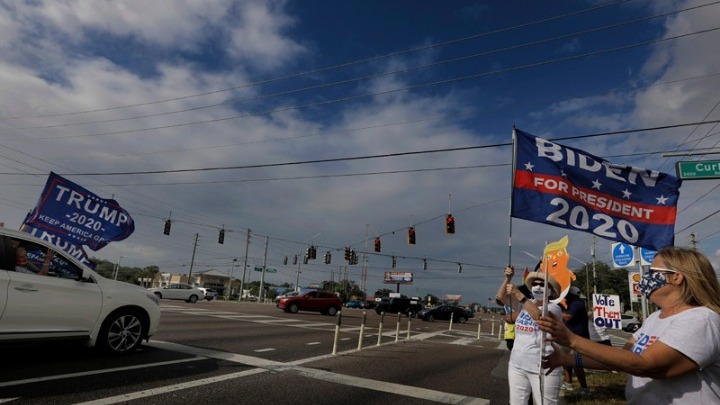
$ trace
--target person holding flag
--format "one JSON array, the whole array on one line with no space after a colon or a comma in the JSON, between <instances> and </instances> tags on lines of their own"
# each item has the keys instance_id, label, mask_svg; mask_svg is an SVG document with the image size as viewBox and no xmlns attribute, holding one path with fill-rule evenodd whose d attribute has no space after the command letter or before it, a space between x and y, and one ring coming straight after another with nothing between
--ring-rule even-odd
<instances>
[{"instance_id":1,"label":"person holding flag","mask_svg":"<svg viewBox=\"0 0 720 405\"><path fill-rule=\"evenodd\" d=\"M629 374L625 389L627 404L720 404L720 284L714 269L707 257L692 248L668 246L658 251L647 273L643 275L639 287L641 292L660 309L649 316L640 328L628 339L623 348L617 348L592 341L572 333L563 322L561 317L554 314L540 319L536 323L542 331L550 333L555 344L572 349L575 354L558 351L549 352L543 360L543 366L552 375L563 366L622 371Z\"/></svg>"},{"instance_id":2,"label":"person holding flag","mask_svg":"<svg viewBox=\"0 0 720 405\"><path fill-rule=\"evenodd\" d=\"M518 315L515 324L515 340L508 367L508 379L511 405L526 405L531 397L537 399L543 398L541 404L548 405L557 404L562 380L562 369L556 369L543 379L540 362L542 356L555 350L549 343L545 345L545 338L535 322L545 313L550 313L559 319L563 316L560 306L548 301L558 299L561 289L559 283L551 276L544 272L533 271L528 274L525 280L525 286L532 292L532 299L528 299L519 288L512 283L515 267L509 266L504 269L505 277L500 288L505 290L503 295L499 293L496 299L504 305L510 305L517 304Z\"/></svg>"}]
</instances>

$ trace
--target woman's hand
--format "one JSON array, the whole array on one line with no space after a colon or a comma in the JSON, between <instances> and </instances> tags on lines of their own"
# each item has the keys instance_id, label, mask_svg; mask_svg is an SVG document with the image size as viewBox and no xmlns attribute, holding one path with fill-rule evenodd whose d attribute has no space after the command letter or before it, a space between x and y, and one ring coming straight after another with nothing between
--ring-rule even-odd
<instances>
[{"instance_id":1,"label":"woman's hand","mask_svg":"<svg viewBox=\"0 0 720 405\"><path fill-rule=\"evenodd\" d=\"M550 334L551 336L550 341L554 341L560 345L567 347L571 347L571 340L575 335L567 328L562 320L563 319L556 319L552 313L548 313L548 316L542 317L536 321L539 329Z\"/></svg>"}]
</instances>

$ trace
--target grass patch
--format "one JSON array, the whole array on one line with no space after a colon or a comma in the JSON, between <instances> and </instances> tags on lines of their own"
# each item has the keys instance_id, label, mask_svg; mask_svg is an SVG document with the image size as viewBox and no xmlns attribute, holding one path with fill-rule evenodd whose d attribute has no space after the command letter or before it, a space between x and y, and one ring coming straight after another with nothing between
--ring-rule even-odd
<instances>
[{"instance_id":1,"label":"grass patch","mask_svg":"<svg viewBox=\"0 0 720 405\"><path fill-rule=\"evenodd\" d=\"M575 391L564 393L564 399L567 404L588 405L626 405L624 393L625 384L628 376L624 373L598 372L589 372L586 369L586 380L591 393L584 395L577 395L577 383Z\"/></svg>"}]
</instances>

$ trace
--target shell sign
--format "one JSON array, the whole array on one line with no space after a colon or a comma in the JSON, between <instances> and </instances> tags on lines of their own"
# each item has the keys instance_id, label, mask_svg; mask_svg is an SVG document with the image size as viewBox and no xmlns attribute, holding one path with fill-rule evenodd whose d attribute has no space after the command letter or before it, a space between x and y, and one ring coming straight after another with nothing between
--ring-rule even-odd
<instances>
[{"instance_id":1,"label":"shell sign","mask_svg":"<svg viewBox=\"0 0 720 405\"><path fill-rule=\"evenodd\" d=\"M639 290L639 285L641 278L640 272L628 272L628 278L630 293L630 302L640 302L641 294Z\"/></svg>"}]
</instances>

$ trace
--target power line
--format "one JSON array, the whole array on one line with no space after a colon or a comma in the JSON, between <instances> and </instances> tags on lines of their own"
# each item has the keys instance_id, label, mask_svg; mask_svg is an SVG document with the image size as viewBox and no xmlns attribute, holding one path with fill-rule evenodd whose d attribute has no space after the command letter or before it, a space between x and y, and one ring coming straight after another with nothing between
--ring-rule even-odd
<instances>
[{"instance_id":1,"label":"power line","mask_svg":"<svg viewBox=\"0 0 720 405\"><path fill-rule=\"evenodd\" d=\"M632 0L622 0L581 10L500 29L451 40L389 53L384 55L374 56L331 66L324 67L280 77L250 83L246 84L208 92L171 98L163 100L90 110L74 112L38 115L32 116L0 117L1 120L36 118L48 118L53 117L84 114L136 107L152 105L214 94L281 81L352 66L364 63L373 62L410 53L441 47L478 38L503 33L536 25L596 11L625 3Z\"/></svg>"}]
</instances>

